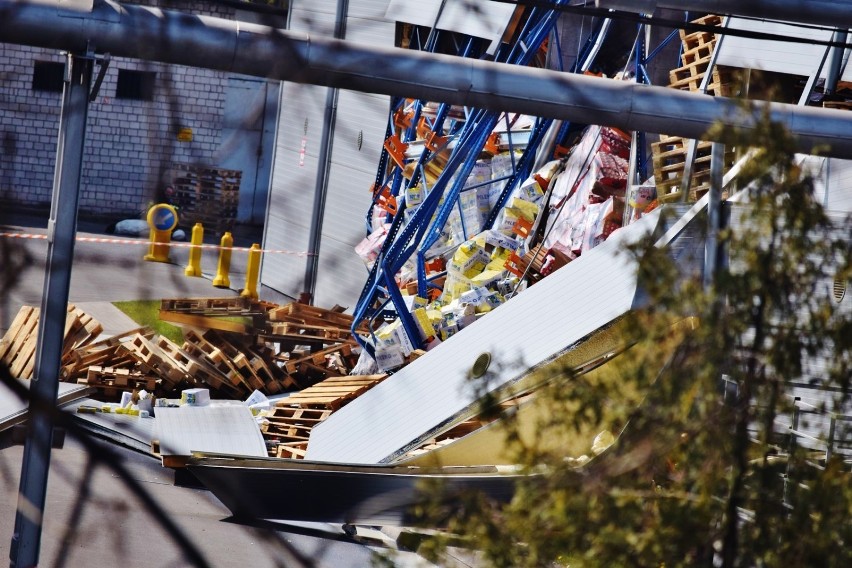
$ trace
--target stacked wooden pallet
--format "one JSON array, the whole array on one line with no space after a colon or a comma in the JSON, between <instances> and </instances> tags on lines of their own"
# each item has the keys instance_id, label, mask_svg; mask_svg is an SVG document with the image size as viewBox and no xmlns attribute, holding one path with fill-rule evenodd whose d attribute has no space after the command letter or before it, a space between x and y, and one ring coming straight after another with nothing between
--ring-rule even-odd
<instances>
[{"instance_id":1,"label":"stacked wooden pallet","mask_svg":"<svg viewBox=\"0 0 852 568\"><path fill-rule=\"evenodd\" d=\"M682 42L681 61L682 66L670 71L670 87L682 90L698 91L703 80L720 35L706 31L699 31L688 33L684 30L680 30L680 37ZM736 81L731 70L714 66L711 79L706 92L713 95L722 96L734 96L736 88ZM714 15L709 15L693 21L693 23L709 26L722 26L722 17Z\"/></svg>"},{"instance_id":2,"label":"stacked wooden pallet","mask_svg":"<svg viewBox=\"0 0 852 568\"><path fill-rule=\"evenodd\" d=\"M343 314L340 308L327 309L295 303L282 306L243 298L162 300L160 319L182 324L188 328L209 330L201 334L189 332L184 349L197 359L219 370L236 387L251 385L269 394L307 386L329 377L347 375L357 362L356 345L351 333L352 316Z\"/></svg>"},{"instance_id":3,"label":"stacked wooden pallet","mask_svg":"<svg viewBox=\"0 0 852 568\"><path fill-rule=\"evenodd\" d=\"M123 391L145 389L158 397L177 398L183 388L204 387L216 398L245 399L255 391L271 394L307 387L324 380L346 377L358 362L357 346L351 334L352 317L344 314L340 308L326 309L298 304L278 305L240 297L228 298L168 299L161 302L160 318L184 325L184 341L180 346L146 327L134 329L101 341L94 341L102 329L99 323L73 306L69 306L60 379L97 388L96 398L105 401L118 401ZM23 307L0 343L0 360L7 365L15 376L31 379L37 342L38 308Z\"/></svg>"},{"instance_id":4,"label":"stacked wooden pallet","mask_svg":"<svg viewBox=\"0 0 852 568\"><path fill-rule=\"evenodd\" d=\"M271 456L297 459L304 458L311 429L334 412L385 379L387 374L338 377L329 378L290 396L278 402L262 427L262 431L269 447Z\"/></svg>"},{"instance_id":5,"label":"stacked wooden pallet","mask_svg":"<svg viewBox=\"0 0 852 568\"><path fill-rule=\"evenodd\" d=\"M0 362L6 364L13 376L26 379L32 379L34 369L36 348L38 336L39 309L28 306L23 306L15 317L6 333L0 342ZM69 304L65 324L62 356L64 361L72 351L93 341L103 331L101 324L73 305Z\"/></svg>"},{"instance_id":6,"label":"stacked wooden pallet","mask_svg":"<svg viewBox=\"0 0 852 568\"><path fill-rule=\"evenodd\" d=\"M149 328L143 327L76 349L70 353L63 367L61 376L64 381L86 384L97 389L95 398L105 401L118 401L125 390L130 391L143 388L158 396L168 396L186 387L195 386L196 382L183 364L163 347L167 343L173 345L165 338L157 335Z\"/></svg>"},{"instance_id":7,"label":"stacked wooden pallet","mask_svg":"<svg viewBox=\"0 0 852 568\"><path fill-rule=\"evenodd\" d=\"M701 31L687 33L682 29L680 35L682 43L681 66L671 71L669 87L683 90L698 91L706 73L719 36L711 32ZM662 201L678 199L683 184L688 151L687 147L688 141L680 137L661 135L660 141L652 144L652 158L658 195ZM710 157L712 142L700 141L697 144L690 177L690 199L695 200L705 193L710 187ZM732 96L736 88L736 83L730 71L714 66L711 79L706 92L711 95ZM722 26L722 17L714 15L709 15L693 21L693 23L711 26ZM726 153L723 168L728 170L734 163L734 152L730 150Z\"/></svg>"},{"instance_id":8,"label":"stacked wooden pallet","mask_svg":"<svg viewBox=\"0 0 852 568\"><path fill-rule=\"evenodd\" d=\"M179 225L190 230L195 223L202 223L205 228L220 234L231 229L236 218L241 178L241 171L231 170L184 164L174 164L173 169L173 189L172 204L179 208Z\"/></svg>"},{"instance_id":9,"label":"stacked wooden pallet","mask_svg":"<svg viewBox=\"0 0 852 568\"><path fill-rule=\"evenodd\" d=\"M656 185L658 194L664 201L680 195L680 190L682 186L689 141L677 136L661 136L660 141L652 144L652 151ZM690 197L693 201L701 197L710 187L710 170L712 142L706 141L697 141L693 162L690 187ZM735 160L735 152L728 148L724 156L723 171L727 171L733 164Z\"/></svg>"}]
</instances>

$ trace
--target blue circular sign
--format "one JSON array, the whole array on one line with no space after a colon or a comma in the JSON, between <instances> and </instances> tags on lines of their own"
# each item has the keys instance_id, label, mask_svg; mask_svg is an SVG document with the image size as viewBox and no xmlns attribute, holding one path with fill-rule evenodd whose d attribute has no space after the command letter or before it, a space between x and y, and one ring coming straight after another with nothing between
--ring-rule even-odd
<instances>
[{"instance_id":1,"label":"blue circular sign","mask_svg":"<svg viewBox=\"0 0 852 568\"><path fill-rule=\"evenodd\" d=\"M174 229L177 224L177 216L176 212L172 206L164 204L159 204L152 207L148 216L148 222L151 227L160 231L170 231Z\"/></svg>"}]
</instances>

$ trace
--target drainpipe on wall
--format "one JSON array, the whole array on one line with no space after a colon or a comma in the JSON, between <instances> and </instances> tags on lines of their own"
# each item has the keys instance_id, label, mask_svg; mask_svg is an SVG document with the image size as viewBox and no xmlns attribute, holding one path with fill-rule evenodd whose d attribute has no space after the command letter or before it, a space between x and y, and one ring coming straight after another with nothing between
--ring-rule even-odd
<instances>
[{"instance_id":1,"label":"drainpipe on wall","mask_svg":"<svg viewBox=\"0 0 852 568\"><path fill-rule=\"evenodd\" d=\"M330 174L330 164L336 120L337 106L339 92L338 88L329 88L326 100L323 127L320 145L316 183L311 223L310 227L308 251L303 291L300 295L299 301L308 304L313 304L319 265L319 253L322 235L322 228ZM348 11L348 0L338 0L334 33L334 39L345 39L346 19Z\"/></svg>"}]
</instances>

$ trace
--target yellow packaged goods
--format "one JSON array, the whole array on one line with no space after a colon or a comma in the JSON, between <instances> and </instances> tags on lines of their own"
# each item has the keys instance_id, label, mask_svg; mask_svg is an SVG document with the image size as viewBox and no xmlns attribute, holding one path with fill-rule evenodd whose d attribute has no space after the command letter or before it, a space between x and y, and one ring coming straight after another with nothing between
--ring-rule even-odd
<instances>
[{"instance_id":1,"label":"yellow packaged goods","mask_svg":"<svg viewBox=\"0 0 852 568\"><path fill-rule=\"evenodd\" d=\"M487 269L479 274L471 278L472 285L473 284L480 287L489 286L501 280L505 276L506 270L501 270Z\"/></svg>"},{"instance_id":2,"label":"yellow packaged goods","mask_svg":"<svg viewBox=\"0 0 852 568\"><path fill-rule=\"evenodd\" d=\"M414 310L413 315L422 337L424 341L435 336L436 332L428 313L425 308L419 308Z\"/></svg>"},{"instance_id":3,"label":"yellow packaged goods","mask_svg":"<svg viewBox=\"0 0 852 568\"><path fill-rule=\"evenodd\" d=\"M517 197L513 197L509 204L509 208L515 211L517 215L521 216L528 221L533 221L538 214L540 208L534 203Z\"/></svg>"},{"instance_id":4,"label":"yellow packaged goods","mask_svg":"<svg viewBox=\"0 0 852 568\"><path fill-rule=\"evenodd\" d=\"M480 271L489 262L490 256L485 250L483 245L478 244L475 240L469 240L460 245L453 256L448 267L450 273L454 272L461 275L464 275L479 262L481 264Z\"/></svg>"},{"instance_id":5,"label":"yellow packaged goods","mask_svg":"<svg viewBox=\"0 0 852 568\"><path fill-rule=\"evenodd\" d=\"M479 236L483 237L486 244L496 248L507 249L513 251L517 249L520 245L519 241L495 229L492 229L482 232Z\"/></svg>"},{"instance_id":6,"label":"yellow packaged goods","mask_svg":"<svg viewBox=\"0 0 852 568\"><path fill-rule=\"evenodd\" d=\"M379 368L383 371L388 371L399 367L403 365L405 360L401 350L398 346L382 346L376 349L376 362Z\"/></svg>"},{"instance_id":7,"label":"yellow packaged goods","mask_svg":"<svg viewBox=\"0 0 852 568\"><path fill-rule=\"evenodd\" d=\"M415 186L406 188L405 193L405 201L407 206L412 206L421 204L423 199L423 193L422 188L419 184Z\"/></svg>"},{"instance_id":8,"label":"yellow packaged goods","mask_svg":"<svg viewBox=\"0 0 852 568\"><path fill-rule=\"evenodd\" d=\"M519 192L524 199L531 201L537 200L544 195L544 191L537 178L531 177L526 180L520 185Z\"/></svg>"}]
</instances>

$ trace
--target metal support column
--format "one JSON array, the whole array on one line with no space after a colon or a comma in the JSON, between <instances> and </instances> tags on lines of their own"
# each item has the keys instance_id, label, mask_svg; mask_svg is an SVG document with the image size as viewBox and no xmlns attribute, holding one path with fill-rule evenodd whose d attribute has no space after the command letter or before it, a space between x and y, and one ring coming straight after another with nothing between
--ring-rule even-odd
<instances>
[{"instance_id":1,"label":"metal support column","mask_svg":"<svg viewBox=\"0 0 852 568\"><path fill-rule=\"evenodd\" d=\"M75 239L79 191L89 95L94 58L68 54L67 58L50 217L48 224L48 247L34 373L30 388L30 417L24 451L17 511L10 552L11 567L28 568L38 564L40 542L53 434L53 412L58 391L59 373Z\"/></svg>"},{"instance_id":2,"label":"metal support column","mask_svg":"<svg viewBox=\"0 0 852 568\"><path fill-rule=\"evenodd\" d=\"M721 227L720 222L720 215L722 199L724 144L715 141L711 147L710 180L710 185L708 203L708 231L705 248L705 258L703 283L705 291L709 291L713 284L718 262L718 233Z\"/></svg>"}]
</instances>

